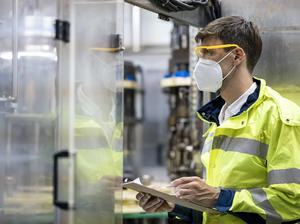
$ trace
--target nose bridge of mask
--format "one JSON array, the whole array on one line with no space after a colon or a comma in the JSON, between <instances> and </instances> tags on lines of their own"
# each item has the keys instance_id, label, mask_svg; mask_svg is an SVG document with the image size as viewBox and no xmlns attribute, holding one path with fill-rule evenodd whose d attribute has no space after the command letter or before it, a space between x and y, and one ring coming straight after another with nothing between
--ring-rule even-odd
<instances>
[{"instance_id":1,"label":"nose bridge of mask","mask_svg":"<svg viewBox=\"0 0 300 224\"><path fill-rule=\"evenodd\" d=\"M209 65L218 65L218 62L217 62L213 60L201 58L200 59L199 57L198 62L200 61L202 64Z\"/></svg>"},{"instance_id":2,"label":"nose bridge of mask","mask_svg":"<svg viewBox=\"0 0 300 224\"><path fill-rule=\"evenodd\" d=\"M222 58L217 62L219 64L220 63L228 57L235 49L234 49L229 52Z\"/></svg>"}]
</instances>

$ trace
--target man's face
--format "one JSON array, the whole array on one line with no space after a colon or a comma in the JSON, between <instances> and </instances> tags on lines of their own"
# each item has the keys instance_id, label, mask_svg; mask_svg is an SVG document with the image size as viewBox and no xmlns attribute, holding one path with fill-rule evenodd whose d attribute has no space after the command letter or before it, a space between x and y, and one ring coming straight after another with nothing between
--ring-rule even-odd
<instances>
[{"instance_id":1,"label":"man's face","mask_svg":"<svg viewBox=\"0 0 300 224\"><path fill-rule=\"evenodd\" d=\"M202 58L212 60L217 62L219 61L229 53L231 49L228 51L225 50L221 48L219 49L213 49L207 50L209 49L203 49L202 54ZM231 70L234 65L234 59L235 55L233 51L231 54L230 54L221 62L218 64L221 66L223 77ZM209 46L220 45L224 44L220 39L212 37L207 37L202 40L201 45L205 46Z\"/></svg>"}]
</instances>

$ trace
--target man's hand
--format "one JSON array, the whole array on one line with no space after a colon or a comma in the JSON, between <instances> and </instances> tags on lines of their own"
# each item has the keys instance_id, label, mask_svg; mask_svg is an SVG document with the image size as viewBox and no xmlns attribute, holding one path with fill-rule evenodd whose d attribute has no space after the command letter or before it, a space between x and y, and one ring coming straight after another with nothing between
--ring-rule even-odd
<instances>
[{"instance_id":1,"label":"man's hand","mask_svg":"<svg viewBox=\"0 0 300 224\"><path fill-rule=\"evenodd\" d=\"M177 197L181 199L185 199L195 203L197 203L206 207L210 207L210 208L214 207L218 199L220 193L220 189L212 187L206 184L203 179L202 179L198 177L182 177L171 182L171 186L175 187L175 192Z\"/></svg>"},{"instance_id":2,"label":"man's hand","mask_svg":"<svg viewBox=\"0 0 300 224\"><path fill-rule=\"evenodd\" d=\"M142 193L138 193L136 197L139 202L139 206L143 208L146 212L169 212L173 210L175 206L174 204L166 202L166 201L160 198L152 196L149 194Z\"/></svg>"}]
</instances>

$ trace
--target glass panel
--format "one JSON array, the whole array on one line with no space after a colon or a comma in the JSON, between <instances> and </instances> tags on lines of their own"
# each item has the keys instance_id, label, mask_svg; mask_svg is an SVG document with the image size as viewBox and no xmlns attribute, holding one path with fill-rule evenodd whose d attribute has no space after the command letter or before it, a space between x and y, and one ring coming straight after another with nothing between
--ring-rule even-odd
<instances>
[{"instance_id":1,"label":"glass panel","mask_svg":"<svg viewBox=\"0 0 300 224\"><path fill-rule=\"evenodd\" d=\"M10 0L3 0L2 2L1 0L0 15L0 36L1 40L0 51L0 96L4 98L10 96L11 94L12 67L12 36L13 18L11 13L13 8L12 1Z\"/></svg>"},{"instance_id":2,"label":"glass panel","mask_svg":"<svg viewBox=\"0 0 300 224\"><path fill-rule=\"evenodd\" d=\"M120 213L121 202L120 198L122 175L122 167L123 155L122 151L123 133L122 100L122 92L118 87L118 81L123 80L123 54L121 49L122 41L123 5L122 1L84 1L75 1L74 10L74 21L70 22L74 25L75 38L75 70L76 82L75 95L76 101L75 130L75 147L77 151L76 167L76 202L75 223L99 223L99 222L108 224L121 222L121 217L116 213Z\"/></svg>"},{"instance_id":3,"label":"glass panel","mask_svg":"<svg viewBox=\"0 0 300 224\"><path fill-rule=\"evenodd\" d=\"M1 96L0 107L0 136L1 140L0 163L0 223L54 223L52 200L52 156L55 149L55 129L56 117L55 84L57 59L55 45L53 37L54 33L53 23L56 16L56 2L52 0L14 0L12 1L1 1L1 13L0 22L1 26L0 36L1 40L0 57L0 92Z\"/></svg>"}]
</instances>

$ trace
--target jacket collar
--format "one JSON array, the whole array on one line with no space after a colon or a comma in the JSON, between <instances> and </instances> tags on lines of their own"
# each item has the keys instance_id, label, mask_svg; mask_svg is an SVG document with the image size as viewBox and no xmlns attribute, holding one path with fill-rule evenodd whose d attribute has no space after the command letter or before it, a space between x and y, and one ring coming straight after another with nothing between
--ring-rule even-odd
<instances>
[{"instance_id":1,"label":"jacket collar","mask_svg":"<svg viewBox=\"0 0 300 224\"><path fill-rule=\"evenodd\" d=\"M200 119L204 120L206 122L219 124L219 122L218 117L222 107L225 103L224 99L219 95L218 97L200 108L197 112ZM248 96L247 100L243 105L238 113L233 116L237 116L239 115L243 112L248 110L253 105L260 102L264 91L265 91L265 80L256 78L257 77L253 77L253 81L257 82L257 87L254 92L250 95Z\"/></svg>"}]
</instances>

